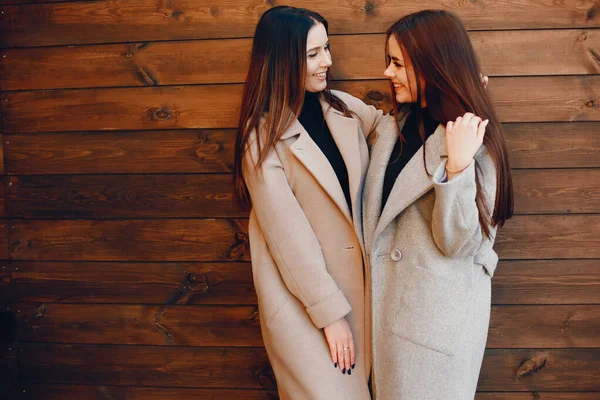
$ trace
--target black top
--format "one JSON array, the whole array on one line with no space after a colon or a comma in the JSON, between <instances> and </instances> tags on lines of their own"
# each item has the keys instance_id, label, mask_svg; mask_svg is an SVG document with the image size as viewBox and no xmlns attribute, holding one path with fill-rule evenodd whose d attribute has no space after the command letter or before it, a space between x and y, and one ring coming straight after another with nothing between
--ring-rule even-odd
<instances>
[{"instance_id":1,"label":"black top","mask_svg":"<svg viewBox=\"0 0 600 400\"><path fill-rule=\"evenodd\" d=\"M320 93L306 92L302 109L298 119L303 126L328 160L336 174L339 181L349 207L352 212L348 173L347 169L341 154L325 121L319 98Z\"/></svg>"},{"instance_id":2,"label":"black top","mask_svg":"<svg viewBox=\"0 0 600 400\"><path fill-rule=\"evenodd\" d=\"M403 142L398 138L390 157L384 178L382 202L381 209L383 210L397 178L402 170L422 146L423 142L420 135L417 114L418 111L410 114L407 119L402 130L404 140ZM426 108L422 108L422 113L424 128L426 139L430 137L434 132L439 124Z\"/></svg>"}]
</instances>

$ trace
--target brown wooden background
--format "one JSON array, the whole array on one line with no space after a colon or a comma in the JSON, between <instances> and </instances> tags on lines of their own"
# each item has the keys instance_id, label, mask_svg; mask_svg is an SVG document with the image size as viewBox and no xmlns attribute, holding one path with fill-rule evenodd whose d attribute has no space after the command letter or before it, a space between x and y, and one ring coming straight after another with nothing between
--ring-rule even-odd
<instances>
[{"instance_id":1,"label":"brown wooden background","mask_svg":"<svg viewBox=\"0 0 600 400\"><path fill-rule=\"evenodd\" d=\"M254 27L261 13L280 2L272 0L154 0L64 1L0 0L0 69L3 173L0 207L0 331L0 390L7 398L64 400L239 399L270 399L274 392L274 380L262 345L248 256L246 215L232 207L231 168L235 125ZM480 379L478 400L588 400L600 398L600 6L598 0L341 1L287 1L321 12L330 22L336 86L385 109L390 105L387 82L383 79L383 31L400 16L424 8L451 8L465 21L490 83L489 89L505 126L514 169L517 215L498 235L496 248L502 258L493 285L493 308L489 339Z\"/></svg>"}]
</instances>

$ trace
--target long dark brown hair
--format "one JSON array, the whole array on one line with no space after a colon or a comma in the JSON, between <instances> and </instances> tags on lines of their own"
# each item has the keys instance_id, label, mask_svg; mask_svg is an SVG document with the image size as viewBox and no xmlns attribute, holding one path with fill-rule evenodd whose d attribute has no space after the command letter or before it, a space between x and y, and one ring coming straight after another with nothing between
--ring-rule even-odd
<instances>
[{"instance_id":1,"label":"long dark brown hair","mask_svg":"<svg viewBox=\"0 0 600 400\"><path fill-rule=\"evenodd\" d=\"M242 172L242 165L251 136L255 133L258 149L258 159L255 164L258 169L276 143L299 115L303 104L305 91L307 36L310 29L320 23L328 30L328 23L322 16L315 12L305 9L286 6L279 6L267 10L258 21L254 37L250 65L243 92L234 156L234 184L236 197L239 206L244 208L252 204ZM348 117L354 116L342 100L332 94L329 88L329 70L327 76L327 87L320 95L328 104Z\"/></svg>"},{"instance_id":2,"label":"long dark brown hair","mask_svg":"<svg viewBox=\"0 0 600 400\"><path fill-rule=\"evenodd\" d=\"M479 175L479 168L476 169L477 194L476 199L481 226L486 236L490 235L490 226L501 226L513 215L513 191L511 174L503 131L489 96L482 83L477 58L465 28L457 16L445 10L425 10L402 17L388 29L386 37L386 60L389 66L390 59L388 45L389 37L393 34L400 46L408 73L413 71L416 79L416 105L424 104L436 120L444 124L470 112L484 120L489 119L484 138L484 144L495 166L497 179L495 205L491 214L484 201ZM412 107L418 114L420 138L425 142L425 135L419 107ZM393 95L396 116L400 107Z\"/></svg>"}]
</instances>

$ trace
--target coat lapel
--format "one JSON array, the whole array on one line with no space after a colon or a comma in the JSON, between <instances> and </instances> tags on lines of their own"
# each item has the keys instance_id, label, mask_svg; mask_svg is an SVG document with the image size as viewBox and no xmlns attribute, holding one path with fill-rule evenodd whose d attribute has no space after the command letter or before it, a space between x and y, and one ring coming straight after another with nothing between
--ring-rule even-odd
<instances>
[{"instance_id":1,"label":"coat lapel","mask_svg":"<svg viewBox=\"0 0 600 400\"><path fill-rule=\"evenodd\" d=\"M282 139L286 139L294 135L299 133L297 140L289 147L294 155L307 169L313 176L342 212L350 224L352 224L352 217L345 197L336 174L331 165L326 157L297 119L282 137Z\"/></svg>"},{"instance_id":2,"label":"coat lapel","mask_svg":"<svg viewBox=\"0 0 600 400\"><path fill-rule=\"evenodd\" d=\"M395 117L390 117L384 122L386 126L379 125L375 143L371 149L370 162L367 173L364 186L363 211L363 230L365 245L367 249L371 247L372 239L380 217L384 176L387 165L397 137L396 125L396 121Z\"/></svg>"},{"instance_id":3,"label":"coat lapel","mask_svg":"<svg viewBox=\"0 0 600 400\"><path fill-rule=\"evenodd\" d=\"M328 127L344 161L348 174L350 192L352 209L352 217L354 221L354 225L361 247L364 247L362 235L362 220L360 216L362 201L362 192L366 170L368 167L368 150L364 145L361 153L360 139L364 140L364 135L359 129L358 122L353 118L348 118L338 111L334 109L322 99L320 99L324 117Z\"/></svg>"},{"instance_id":4,"label":"coat lapel","mask_svg":"<svg viewBox=\"0 0 600 400\"><path fill-rule=\"evenodd\" d=\"M445 142L445 128L441 123L436 130L427 140L425 144L411 159L397 178L384 208L378 221L372 237L373 243L388 225L407 207L431 189L434 183L432 175L443 158L447 156ZM386 156L383 163L377 170L377 182L381 182L377 192L371 195L377 196L377 211L381 208L383 181L389 157L397 139L393 138L392 144L388 143L382 144L388 147L385 151ZM425 148L426 170L423 162L423 152Z\"/></svg>"}]
</instances>

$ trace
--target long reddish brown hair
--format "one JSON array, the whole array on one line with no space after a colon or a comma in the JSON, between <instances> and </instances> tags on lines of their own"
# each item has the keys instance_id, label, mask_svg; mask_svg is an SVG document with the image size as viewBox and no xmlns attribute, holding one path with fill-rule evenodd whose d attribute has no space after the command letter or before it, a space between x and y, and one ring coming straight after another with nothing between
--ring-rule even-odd
<instances>
[{"instance_id":1,"label":"long reddish brown hair","mask_svg":"<svg viewBox=\"0 0 600 400\"><path fill-rule=\"evenodd\" d=\"M242 172L242 163L254 132L258 148L258 158L256 168L260 167L268 154L285 131L289 128L300 113L303 104L305 91L307 36L310 29L320 22L328 31L328 22L316 12L300 8L284 6L268 9L259 20L254 37L250 65L243 92L234 156L234 183L236 198L242 208L252 204ZM329 71L327 77L328 87L321 93L321 97L334 108L348 117L354 116L342 100L332 94L329 88Z\"/></svg>"},{"instance_id":2,"label":"long reddish brown hair","mask_svg":"<svg viewBox=\"0 0 600 400\"><path fill-rule=\"evenodd\" d=\"M459 18L450 12L442 10L426 10L404 16L388 29L386 37L386 61L391 62L387 42L393 34L400 46L408 73L414 72L416 87L415 99L417 104L425 104L430 113L441 123L445 124L470 111L484 120L489 119L484 138L484 144L495 166L497 179L495 204L491 214L484 201L478 168L476 170L477 193L476 199L481 225L486 236L490 235L490 226L501 226L513 215L513 191L511 174L506 146L502 128L494 110L490 97L481 82L480 70L476 55L465 28ZM425 142L425 135L421 116L417 115L421 139ZM399 107L393 95L394 107L397 116ZM416 112L420 113L420 107L412 107Z\"/></svg>"}]
</instances>

